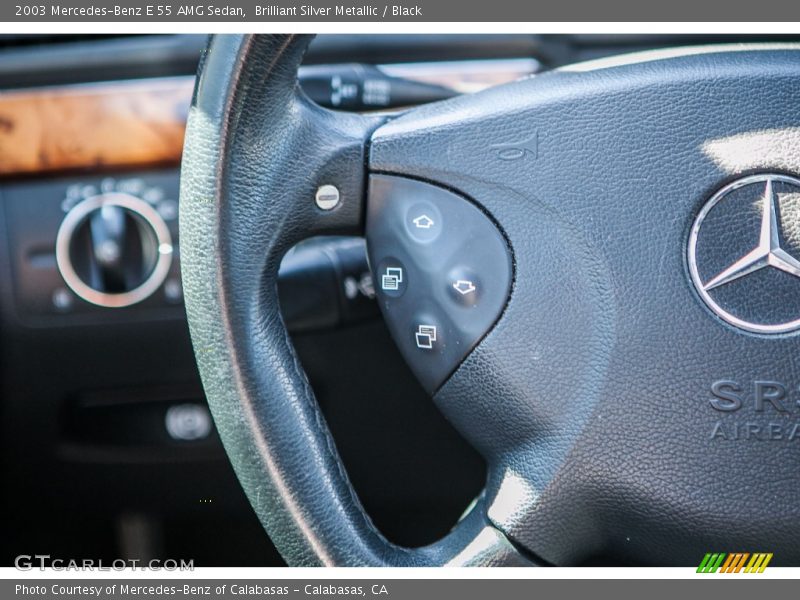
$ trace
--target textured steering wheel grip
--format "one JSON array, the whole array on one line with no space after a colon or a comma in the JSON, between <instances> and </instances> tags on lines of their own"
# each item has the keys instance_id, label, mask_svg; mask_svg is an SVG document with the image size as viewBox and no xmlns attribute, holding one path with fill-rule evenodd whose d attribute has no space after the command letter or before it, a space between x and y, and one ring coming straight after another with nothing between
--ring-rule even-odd
<instances>
[{"instance_id":1,"label":"textured steering wheel grip","mask_svg":"<svg viewBox=\"0 0 800 600\"><path fill-rule=\"evenodd\" d=\"M527 563L501 533L489 524L481 499L449 535L429 547L413 550L393 546L375 529L356 496L282 320L277 297L277 272L282 257L291 246L314 234L359 232L362 228L366 141L381 121L377 118L329 111L312 104L299 89L295 74L311 37L286 35L242 36L214 36L204 53L188 122L181 177L180 210L182 273L189 326L203 384L218 431L237 475L257 515L279 551L290 565L355 565L522 564ZM338 186L343 203L330 213L319 210L313 200L317 186L328 183Z\"/></svg>"}]
</instances>

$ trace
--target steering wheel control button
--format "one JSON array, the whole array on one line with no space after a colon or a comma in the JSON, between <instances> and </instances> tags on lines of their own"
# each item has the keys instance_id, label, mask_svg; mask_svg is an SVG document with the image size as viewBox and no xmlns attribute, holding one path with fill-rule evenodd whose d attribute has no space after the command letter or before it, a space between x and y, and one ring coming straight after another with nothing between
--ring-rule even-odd
<instances>
[{"instance_id":1,"label":"steering wheel control button","mask_svg":"<svg viewBox=\"0 0 800 600\"><path fill-rule=\"evenodd\" d=\"M366 234L370 263L373 267L379 304L392 334L402 354L425 388L433 394L489 330L502 312L510 292L512 269L510 253L504 237L490 219L470 201L452 192L431 184L395 176L375 175L370 177Z\"/></svg>"},{"instance_id":2,"label":"steering wheel control button","mask_svg":"<svg viewBox=\"0 0 800 600\"><path fill-rule=\"evenodd\" d=\"M442 231L442 217L436 206L430 203L416 203L410 207L406 214L406 229L409 235L416 241L422 243L429 243L438 238Z\"/></svg>"},{"instance_id":3,"label":"steering wheel control button","mask_svg":"<svg viewBox=\"0 0 800 600\"><path fill-rule=\"evenodd\" d=\"M468 294L471 294L475 292L476 288L473 282L469 280L458 279L452 286L462 297Z\"/></svg>"},{"instance_id":4,"label":"steering wheel control button","mask_svg":"<svg viewBox=\"0 0 800 600\"><path fill-rule=\"evenodd\" d=\"M397 259L389 258L381 261L378 269L377 276L380 291L384 294L391 297L400 297L405 292L408 278L405 267Z\"/></svg>"},{"instance_id":5,"label":"steering wheel control button","mask_svg":"<svg viewBox=\"0 0 800 600\"><path fill-rule=\"evenodd\" d=\"M317 206L322 210L328 211L337 207L340 202L340 193L337 187L333 185L327 184L319 187L315 195L315 201Z\"/></svg>"},{"instance_id":6,"label":"steering wheel control button","mask_svg":"<svg viewBox=\"0 0 800 600\"><path fill-rule=\"evenodd\" d=\"M449 271L448 276L445 280L445 284L447 295L451 302L460 307L467 308L473 308L477 306L483 291L483 284L480 277L473 270L460 267L456 267Z\"/></svg>"},{"instance_id":7,"label":"steering wheel control button","mask_svg":"<svg viewBox=\"0 0 800 600\"><path fill-rule=\"evenodd\" d=\"M427 323L422 323L417 325L415 333L415 341L417 348L425 350L432 350L439 337L438 326Z\"/></svg>"}]
</instances>

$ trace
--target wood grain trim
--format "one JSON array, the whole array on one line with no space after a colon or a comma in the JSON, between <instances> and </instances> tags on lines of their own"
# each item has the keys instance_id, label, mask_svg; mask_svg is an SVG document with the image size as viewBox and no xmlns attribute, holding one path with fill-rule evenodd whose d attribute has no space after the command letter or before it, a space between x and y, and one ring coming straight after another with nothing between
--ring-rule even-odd
<instances>
[{"instance_id":1,"label":"wood grain trim","mask_svg":"<svg viewBox=\"0 0 800 600\"><path fill-rule=\"evenodd\" d=\"M79 170L103 171L154 166L177 166L181 159L186 123L195 77L147 79L0 92L0 177L21 176ZM535 70L535 60L500 60L433 63L423 66L418 63L384 66L390 74L449 87L459 92L474 92L490 86L514 80Z\"/></svg>"},{"instance_id":2,"label":"wood grain trim","mask_svg":"<svg viewBox=\"0 0 800 600\"><path fill-rule=\"evenodd\" d=\"M194 84L194 77L184 77L70 86L0 93L0 176L32 174L81 169L103 170L158 165L178 165L181 158L187 115Z\"/></svg>"}]
</instances>

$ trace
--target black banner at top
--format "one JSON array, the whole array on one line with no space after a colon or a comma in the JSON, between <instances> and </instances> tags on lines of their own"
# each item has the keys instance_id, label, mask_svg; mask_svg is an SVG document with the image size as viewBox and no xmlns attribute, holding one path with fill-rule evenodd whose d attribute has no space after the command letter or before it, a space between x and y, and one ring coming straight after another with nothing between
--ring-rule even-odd
<instances>
[{"instance_id":1,"label":"black banner at top","mask_svg":"<svg viewBox=\"0 0 800 600\"><path fill-rule=\"evenodd\" d=\"M800 21L800 3L791 3L784 0L762 0L756 3L739 0L672 0L668 2L646 2L635 0L396 0L390 2L340 2L328 0L218 0L201 2L182 0L12 0L0 3L0 21L9 22L244 22L260 23L281 22L548 22L678 22L774 22Z\"/></svg>"}]
</instances>

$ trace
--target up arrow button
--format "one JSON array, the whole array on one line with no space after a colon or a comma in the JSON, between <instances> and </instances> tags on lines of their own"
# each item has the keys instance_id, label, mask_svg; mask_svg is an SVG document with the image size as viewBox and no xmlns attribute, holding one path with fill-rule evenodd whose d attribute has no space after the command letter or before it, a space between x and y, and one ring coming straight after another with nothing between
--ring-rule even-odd
<instances>
[{"instance_id":1,"label":"up arrow button","mask_svg":"<svg viewBox=\"0 0 800 600\"><path fill-rule=\"evenodd\" d=\"M423 201L419 201L412 204L405 213L405 228L409 236L413 241L425 244L433 242L439 237L442 232L443 220L442 214L432 202Z\"/></svg>"},{"instance_id":2,"label":"up arrow button","mask_svg":"<svg viewBox=\"0 0 800 600\"><path fill-rule=\"evenodd\" d=\"M419 229L430 229L435 223L433 219L426 214L423 214L413 219L412 218L413 225Z\"/></svg>"}]
</instances>

